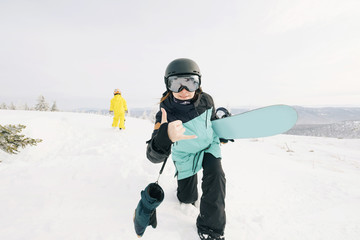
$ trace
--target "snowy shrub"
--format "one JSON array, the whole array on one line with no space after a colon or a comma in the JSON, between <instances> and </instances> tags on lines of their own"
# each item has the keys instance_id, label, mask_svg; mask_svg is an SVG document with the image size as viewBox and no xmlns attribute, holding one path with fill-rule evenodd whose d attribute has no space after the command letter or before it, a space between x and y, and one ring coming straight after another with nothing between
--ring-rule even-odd
<instances>
[{"instance_id":1,"label":"snowy shrub","mask_svg":"<svg viewBox=\"0 0 360 240\"><path fill-rule=\"evenodd\" d=\"M59 111L58 107L57 109L56 101L54 101L54 102L50 110L50 111L54 112L55 111Z\"/></svg>"},{"instance_id":2,"label":"snowy shrub","mask_svg":"<svg viewBox=\"0 0 360 240\"><path fill-rule=\"evenodd\" d=\"M6 104L5 103L1 103L3 104L0 104L0 109L7 109L8 108Z\"/></svg>"},{"instance_id":3,"label":"snowy shrub","mask_svg":"<svg viewBox=\"0 0 360 240\"><path fill-rule=\"evenodd\" d=\"M26 137L23 135L19 134L26 126L19 124L17 125L6 125L4 126L0 125L0 149L8 153L12 154L16 154L19 152L18 148L20 147L25 148L27 144L28 145L35 146L40 142L43 140L39 139L34 139Z\"/></svg>"},{"instance_id":4,"label":"snowy shrub","mask_svg":"<svg viewBox=\"0 0 360 240\"><path fill-rule=\"evenodd\" d=\"M15 105L13 105L15 104L11 102L11 103L8 109L12 110L16 110L17 109Z\"/></svg>"},{"instance_id":5,"label":"snowy shrub","mask_svg":"<svg viewBox=\"0 0 360 240\"><path fill-rule=\"evenodd\" d=\"M48 111L50 108L48 104L45 99L45 97L41 95L40 97L39 95L38 102L35 107L35 110L38 111Z\"/></svg>"}]
</instances>

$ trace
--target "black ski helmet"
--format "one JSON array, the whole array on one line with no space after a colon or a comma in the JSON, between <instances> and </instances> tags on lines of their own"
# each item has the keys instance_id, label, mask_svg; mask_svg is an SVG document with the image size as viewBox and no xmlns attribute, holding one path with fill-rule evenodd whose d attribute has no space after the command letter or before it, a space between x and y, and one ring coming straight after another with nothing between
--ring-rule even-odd
<instances>
[{"instance_id":1,"label":"black ski helmet","mask_svg":"<svg viewBox=\"0 0 360 240\"><path fill-rule=\"evenodd\" d=\"M178 58L180 59L176 59L169 63L166 69L164 79L164 80L167 87L167 80L169 76L191 74L198 75L200 80L199 87L201 84L201 76L200 69L196 62L190 59L184 58Z\"/></svg>"}]
</instances>

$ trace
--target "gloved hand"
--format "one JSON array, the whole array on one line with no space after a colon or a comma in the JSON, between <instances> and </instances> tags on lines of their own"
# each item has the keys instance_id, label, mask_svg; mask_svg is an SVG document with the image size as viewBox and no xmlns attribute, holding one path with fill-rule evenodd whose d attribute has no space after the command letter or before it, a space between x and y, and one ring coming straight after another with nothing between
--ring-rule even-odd
<instances>
[{"instance_id":1,"label":"gloved hand","mask_svg":"<svg viewBox=\"0 0 360 240\"><path fill-rule=\"evenodd\" d=\"M112 115L113 115L113 111L109 111L109 114Z\"/></svg>"},{"instance_id":2,"label":"gloved hand","mask_svg":"<svg viewBox=\"0 0 360 240\"><path fill-rule=\"evenodd\" d=\"M234 142L234 139L228 139L220 138L220 143L225 144L229 142L229 141Z\"/></svg>"},{"instance_id":3,"label":"gloved hand","mask_svg":"<svg viewBox=\"0 0 360 240\"><path fill-rule=\"evenodd\" d=\"M216 118L218 118L219 119L228 117L232 115L227 109L223 107L220 107L216 109Z\"/></svg>"},{"instance_id":4,"label":"gloved hand","mask_svg":"<svg viewBox=\"0 0 360 240\"><path fill-rule=\"evenodd\" d=\"M226 108L222 107L221 107L216 110L216 115L218 119L219 117L219 119L228 117L232 115ZM229 142L229 141L234 142L234 139L228 139L220 138L220 142L223 144L225 144Z\"/></svg>"}]
</instances>

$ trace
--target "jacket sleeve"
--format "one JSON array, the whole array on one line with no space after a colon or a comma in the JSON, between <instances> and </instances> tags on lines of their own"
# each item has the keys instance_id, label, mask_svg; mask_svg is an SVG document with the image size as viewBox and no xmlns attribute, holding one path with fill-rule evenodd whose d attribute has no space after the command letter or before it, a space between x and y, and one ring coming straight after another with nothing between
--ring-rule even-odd
<instances>
[{"instance_id":1,"label":"jacket sleeve","mask_svg":"<svg viewBox=\"0 0 360 240\"><path fill-rule=\"evenodd\" d=\"M110 104L110 111L114 111L114 108L113 99L111 99Z\"/></svg>"},{"instance_id":2,"label":"jacket sleeve","mask_svg":"<svg viewBox=\"0 0 360 240\"><path fill-rule=\"evenodd\" d=\"M124 110L127 111L128 109L127 108L127 104L125 99L123 97L123 102Z\"/></svg>"},{"instance_id":3,"label":"jacket sleeve","mask_svg":"<svg viewBox=\"0 0 360 240\"><path fill-rule=\"evenodd\" d=\"M147 157L151 162L156 163L160 163L166 160L169 156L171 152L171 147L172 143L167 133L168 123L165 123L161 124L161 111L159 111L156 116L156 120L155 127L154 131L153 131L151 139L147 142L147 149L146 153Z\"/></svg>"}]
</instances>

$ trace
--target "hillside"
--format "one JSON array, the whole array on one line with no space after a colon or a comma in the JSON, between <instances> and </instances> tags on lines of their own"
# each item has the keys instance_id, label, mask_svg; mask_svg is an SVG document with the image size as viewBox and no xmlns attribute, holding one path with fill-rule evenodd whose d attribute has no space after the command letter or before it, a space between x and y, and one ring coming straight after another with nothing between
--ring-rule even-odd
<instances>
[{"instance_id":1,"label":"hillside","mask_svg":"<svg viewBox=\"0 0 360 240\"><path fill-rule=\"evenodd\" d=\"M133 212L140 198L140 192L147 184L156 181L161 165L150 164L145 155L146 141L150 136L154 125L150 121L127 117L125 131L119 131L111 128L112 117L85 113L43 112L0 110L0 125L22 123L28 127L22 132L29 137L44 139L38 146L25 148L17 155L9 155L0 150L0 239L12 240L65 239L87 240L138 239L134 233L132 220ZM223 159L222 161L227 180L226 210L227 214L226 239L289 240L319 239L336 240L356 240L360 238L360 139L345 139L284 135L266 138L238 140L222 146ZM176 200L176 181L174 177L174 167L170 160L159 181L165 192L165 199L158 209L158 229L147 228L143 239L152 240L166 239L179 240L198 240L195 225L198 208L181 205Z\"/></svg>"},{"instance_id":2,"label":"hillside","mask_svg":"<svg viewBox=\"0 0 360 240\"><path fill-rule=\"evenodd\" d=\"M342 122L329 124L307 124L297 125L293 128L287 132L287 134L294 135L312 136L323 137L341 138L354 139L360 139L360 121L346 121Z\"/></svg>"}]
</instances>

